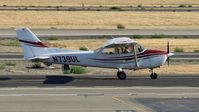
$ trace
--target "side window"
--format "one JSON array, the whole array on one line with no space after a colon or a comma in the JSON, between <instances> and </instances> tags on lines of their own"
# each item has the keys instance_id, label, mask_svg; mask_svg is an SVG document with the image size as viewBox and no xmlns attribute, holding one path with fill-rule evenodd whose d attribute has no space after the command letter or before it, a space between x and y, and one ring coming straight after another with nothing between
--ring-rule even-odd
<instances>
[{"instance_id":1,"label":"side window","mask_svg":"<svg viewBox=\"0 0 199 112\"><path fill-rule=\"evenodd\" d=\"M107 54L114 54L115 53L115 49L113 48L107 48L103 49L102 53Z\"/></svg>"},{"instance_id":2,"label":"side window","mask_svg":"<svg viewBox=\"0 0 199 112\"><path fill-rule=\"evenodd\" d=\"M128 46L122 46L112 47L104 48L102 51L103 54L124 54L133 53L134 52L134 48L133 47L135 46L132 45ZM137 44L136 43L135 48L135 52L138 53L143 51L143 47Z\"/></svg>"},{"instance_id":3,"label":"side window","mask_svg":"<svg viewBox=\"0 0 199 112\"><path fill-rule=\"evenodd\" d=\"M133 51L133 46L126 46L122 47L116 47L115 50L115 54L123 54L132 53Z\"/></svg>"},{"instance_id":4,"label":"side window","mask_svg":"<svg viewBox=\"0 0 199 112\"><path fill-rule=\"evenodd\" d=\"M132 53L133 51L133 46L124 46L126 47L121 47L122 53L124 54L128 53Z\"/></svg>"},{"instance_id":5,"label":"side window","mask_svg":"<svg viewBox=\"0 0 199 112\"><path fill-rule=\"evenodd\" d=\"M133 51L132 47L126 47L128 46L124 47L115 47L107 48L103 49L102 53L107 54L121 54L132 53Z\"/></svg>"}]
</instances>

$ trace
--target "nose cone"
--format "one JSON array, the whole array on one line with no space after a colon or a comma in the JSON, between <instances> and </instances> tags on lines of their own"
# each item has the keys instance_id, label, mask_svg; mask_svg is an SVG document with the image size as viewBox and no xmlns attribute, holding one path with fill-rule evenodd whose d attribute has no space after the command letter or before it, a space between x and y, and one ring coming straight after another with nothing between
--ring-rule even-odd
<instances>
[{"instance_id":1,"label":"nose cone","mask_svg":"<svg viewBox=\"0 0 199 112\"><path fill-rule=\"evenodd\" d=\"M168 52L167 57L170 57L174 55L174 53L169 53Z\"/></svg>"},{"instance_id":2,"label":"nose cone","mask_svg":"<svg viewBox=\"0 0 199 112\"><path fill-rule=\"evenodd\" d=\"M168 57L167 55L168 53L164 51L160 50L145 50L144 54L147 56L150 56L150 66L154 67L158 67L163 65L166 61Z\"/></svg>"}]
</instances>

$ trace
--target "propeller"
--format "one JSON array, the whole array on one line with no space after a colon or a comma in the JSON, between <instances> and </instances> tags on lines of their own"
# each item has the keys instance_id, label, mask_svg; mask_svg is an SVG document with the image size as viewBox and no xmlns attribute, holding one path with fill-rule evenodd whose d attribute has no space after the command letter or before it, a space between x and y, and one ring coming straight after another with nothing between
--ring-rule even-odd
<instances>
[{"instance_id":1,"label":"propeller","mask_svg":"<svg viewBox=\"0 0 199 112\"><path fill-rule=\"evenodd\" d=\"M168 67L170 64L170 57L168 56L170 52L170 44L168 40L167 41L167 54L168 58L167 56L167 61Z\"/></svg>"},{"instance_id":2,"label":"propeller","mask_svg":"<svg viewBox=\"0 0 199 112\"><path fill-rule=\"evenodd\" d=\"M170 53L170 45L168 39L167 42L167 53Z\"/></svg>"}]
</instances>

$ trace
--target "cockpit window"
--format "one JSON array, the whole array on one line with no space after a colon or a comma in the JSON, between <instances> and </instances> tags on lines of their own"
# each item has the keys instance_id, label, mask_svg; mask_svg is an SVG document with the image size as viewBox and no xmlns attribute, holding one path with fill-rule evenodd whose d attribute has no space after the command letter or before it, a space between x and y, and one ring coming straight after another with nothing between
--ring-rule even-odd
<instances>
[{"instance_id":1,"label":"cockpit window","mask_svg":"<svg viewBox=\"0 0 199 112\"><path fill-rule=\"evenodd\" d=\"M102 53L107 54L115 54L115 50L112 46L112 48L107 48L103 49Z\"/></svg>"},{"instance_id":2,"label":"cockpit window","mask_svg":"<svg viewBox=\"0 0 199 112\"><path fill-rule=\"evenodd\" d=\"M133 53L133 46L114 46L116 47L112 47L104 48L102 52L102 53L109 54L122 54Z\"/></svg>"},{"instance_id":3,"label":"cockpit window","mask_svg":"<svg viewBox=\"0 0 199 112\"><path fill-rule=\"evenodd\" d=\"M136 53L139 53L144 51L144 47L138 44L135 44L135 49Z\"/></svg>"},{"instance_id":4,"label":"cockpit window","mask_svg":"<svg viewBox=\"0 0 199 112\"><path fill-rule=\"evenodd\" d=\"M96 52L100 52L100 50L101 49L103 50L101 52L104 54L123 54L134 53L134 46L135 48L135 52L138 53L143 51L144 49L141 45L137 44L132 44L130 45L122 45L118 46L120 45L116 46L111 46L104 48L100 48L96 50L94 51Z\"/></svg>"}]
</instances>

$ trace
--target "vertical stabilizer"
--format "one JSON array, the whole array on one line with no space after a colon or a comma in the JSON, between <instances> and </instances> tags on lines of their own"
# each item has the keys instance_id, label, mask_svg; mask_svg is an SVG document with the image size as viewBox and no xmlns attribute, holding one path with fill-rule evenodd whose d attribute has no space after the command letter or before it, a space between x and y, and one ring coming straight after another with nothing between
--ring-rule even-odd
<instances>
[{"instance_id":1,"label":"vertical stabilizer","mask_svg":"<svg viewBox=\"0 0 199 112\"><path fill-rule=\"evenodd\" d=\"M18 38L20 42L22 49L24 53L24 58L27 60L38 56L45 53L47 50L47 46L41 42L33 32L31 32L29 28L20 28L22 29L17 29L16 32Z\"/></svg>"}]
</instances>

